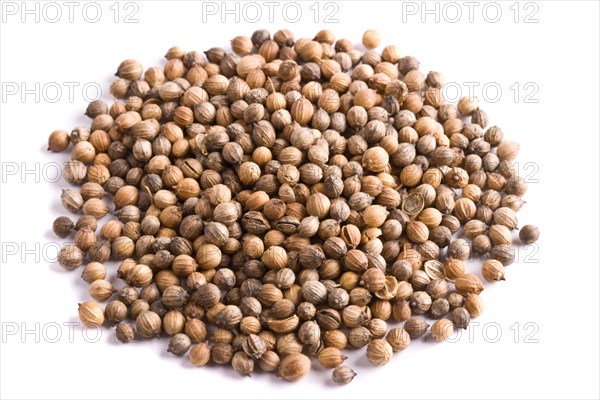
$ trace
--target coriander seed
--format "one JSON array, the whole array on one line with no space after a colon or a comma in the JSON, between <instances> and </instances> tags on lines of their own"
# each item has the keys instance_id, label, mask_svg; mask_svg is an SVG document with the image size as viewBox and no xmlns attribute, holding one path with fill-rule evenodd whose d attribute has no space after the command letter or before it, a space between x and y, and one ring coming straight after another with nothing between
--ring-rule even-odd
<instances>
[{"instance_id":1,"label":"coriander seed","mask_svg":"<svg viewBox=\"0 0 600 400\"><path fill-rule=\"evenodd\" d=\"M182 333L178 333L172 337L169 343L167 351L175 355L180 356L184 355L192 346L192 342L188 336Z\"/></svg>"},{"instance_id":2,"label":"coriander seed","mask_svg":"<svg viewBox=\"0 0 600 400\"><path fill-rule=\"evenodd\" d=\"M251 376L254 370L254 360L243 352L239 351L233 355L232 362L232 367L239 375L244 376Z\"/></svg>"},{"instance_id":3,"label":"coriander seed","mask_svg":"<svg viewBox=\"0 0 600 400\"><path fill-rule=\"evenodd\" d=\"M86 327L91 328L96 328L103 324L105 319L104 311L101 306L97 303L93 302L87 302L79 304L79 317L81 321Z\"/></svg>"},{"instance_id":4,"label":"coriander seed","mask_svg":"<svg viewBox=\"0 0 600 400\"><path fill-rule=\"evenodd\" d=\"M526 244L532 244L536 242L539 238L540 233L538 228L532 225L525 225L520 229L519 233L519 237L522 242Z\"/></svg>"},{"instance_id":5,"label":"coriander seed","mask_svg":"<svg viewBox=\"0 0 600 400\"><path fill-rule=\"evenodd\" d=\"M115 333L118 340L123 343L128 343L132 342L135 338L136 333L133 325L125 322L121 322L117 324Z\"/></svg>"},{"instance_id":6,"label":"coriander seed","mask_svg":"<svg viewBox=\"0 0 600 400\"><path fill-rule=\"evenodd\" d=\"M387 364L390 360L393 353L392 346L384 339L373 339L369 344L367 350L367 357L371 363L375 366L381 366Z\"/></svg>"},{"instance_id":7,"label":"coriander seed","mask_svg":"<svg viewBox=\"0 0 600 400\"><path fill-rule=\"evenodd\" d=\"M201 367L207 364L210 359L210 347L205 343L199 343L190 347L189 352L189 358L191 363L196 367Z\"/></svg>"},{"instance_id":8,"label":"coriander seed","mask_svg":"<svg viewBox=\"0 0 600 400\"><path fill-rule=\"evenodd\" d=\"M73 222L70 218L62 216L64 217L58 217L53 223L53 230L56 235L62 238L65 238L70 235L73 230L75 226Z\"/></svg>"},{"instance_id":9,"label":"coriander seed","mask_svg":"<svg viewBox=\"0 0 600 400\"><path fill-rule=\"evenodd\" d=\"M436 343L447 341L453 333L454 324L450 320L446 319L440 319L433 324L431 328L431 333L432 337Z\"/></svg>"},{"instance_id":10,"label":"coriander seed","mask_svg":"<svg viewBox=\"0 0 600 400\"><path fill-rule=\"evenodd\" d=\"M286 356L282 359L278 369L278 375L285 380L290 381L297 381L305 377L308 373L310 369L311 363L309 358L303 354L299 353L294 353Z\"/></svg>"},{"instance_id":11,"label":"coriander seed","mask_svg":"<svg viewBox=\"0 0 600 400\"><path fill-rule=\"evenodd\" d=\"M350 383L354 378L357 374L350 368L344 365L337 366L332 372L332 378L335 383L340 385L344 385Z\"/></svg>"}]
</instances>

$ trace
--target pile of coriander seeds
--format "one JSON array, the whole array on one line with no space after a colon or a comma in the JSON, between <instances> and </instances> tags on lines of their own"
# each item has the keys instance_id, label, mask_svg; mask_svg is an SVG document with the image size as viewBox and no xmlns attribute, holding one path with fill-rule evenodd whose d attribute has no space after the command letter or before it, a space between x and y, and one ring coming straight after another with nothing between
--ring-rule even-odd
<instances>
[{"instance_id":1,"label":"pile of coriander seeds","mask_svg":"<svg viewBox=\"0 0 600 400\"><path fill-rule=\"evenodd\" d=\"M210 363L229 365L243 377L261 369L293 382L307 376L313 359L332 372L333 382L348 384L357 374L344 364L346 349L365 348L370 363L380 367L415 340L430 335L433 342L442 342L483 312L483 281L504 281L506 267L515 261L514 244L536 242L540 231L530 224L519 229L516 215L528 186L518 174L515 162L520 145L507 139L500 128L488 125L488 117L475 98L461 98L457 105L445 103L442 93L445 78L438 72L421 73L418 60L391 44L378 52L380 34L370 30L363 35L364 52L325 29L311 39L296 39L289 30L260 31L232 39L231 51L215 47L204 52L170 48L164 66L147 68L131 58L121 63L111 86L112 104L96 99L86 109L92 125L50 134L49 151L71 150L71 161L65 164L63 178L74 187L62 190L61 202L72 215L56 218L52 230L73 243L61 249L57 262L67 270L81 269L90 297L79 304L79 318L87 327L113 327L120 342L168 337L165 349L199 367ZM465 265L479 259L480 270L467 272Z\"/></svg>"}]
</instances>

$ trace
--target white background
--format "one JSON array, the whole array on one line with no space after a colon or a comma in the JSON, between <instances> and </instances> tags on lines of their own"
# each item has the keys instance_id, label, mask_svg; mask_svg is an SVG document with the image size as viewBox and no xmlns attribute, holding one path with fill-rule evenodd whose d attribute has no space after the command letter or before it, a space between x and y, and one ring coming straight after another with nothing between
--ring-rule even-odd
<instances>
[{"instance_id":1,"label":"white background","mask_svg":"<svg viewBox=\"0 0 600 400\"><path fill-rule=\"evenodd\" d=\"M96 24L85 21L81 2L69 22L68 7L58 1L63 18L54 24L55 10L39 5L39 23L33 15L12 14L4 1L0 35L2 96L0 145L2 166L1 207L1 366L0 393L2 398L418 398L598 398L598 181L598 37L598 2L539 2L531 3L497 2L484 9L485 3L478 3L470 22L466 4L428 2L426 7L439 12L423 16L424 2L333 2L316 4L321 11L315 24L313 2L301 2L302 17L295 23L286 23L280 2L270 23L267 5L259 2L264 14L258 23L233 22L234 16L204 15L201 2L135 2L133 6L120 5L116 24L113 2L99 2L103 15ZM507 282L487 286L483 294L488 308L475 327L453 344L414 343L383 368L370 367L363 351L349 352L349 363L359 374L351 385L338 387L331 385L329 372L314 366L312 375L298 384L285 384L270 374L256 373L252 379L241 379L226 367L191 368L186 360L166 354L166 340L130 345L115 344L113 330L83 332L78 324L71 331L67 324L77 322L77 303L89 299L79 271L65 272L52 261L59 240L51 232L52 221L64 212L58 198L65 182L54 182L55 165L69 157L45 152L48 133L90 123L83 115L87 97L95 97L94 88L98 83L107 95L111 78L121 59L136 58L147 67L164 63L163 54L176 43L192 51L227 45L232 37L266 27L272 32L284 26L300 37L312 37L320 28L328 28L360 45L363 30L376 27L383 35L383 44L397 44L405 54L419 58L423 71L438 70L468 94L468 81L480 84L475 93L495 124L503 128L506 136L521 143L520 163L531 182L524 209L519 213L520 223L537 223L542 233L538 249L520 249L519 262L507 268ZM124 23L125 16L135 10L138 23ZM325 14L334 11L338 23L324 23ZM462 12L461 20L452 24L457 8ZM503 93L497 100L493 87L500 87ZM503 14L492 24L497 7ZM22 98L22 88L35 89ZM248 18L254 18L253 9L246 9ZM294 17L294 9L288 9L287 19ZM482 94L481 88L487 84L491 91ZM70 99L68 87L77 84ZM95 18L91 8L85 18Z\"/></svg>"}]
</instances>

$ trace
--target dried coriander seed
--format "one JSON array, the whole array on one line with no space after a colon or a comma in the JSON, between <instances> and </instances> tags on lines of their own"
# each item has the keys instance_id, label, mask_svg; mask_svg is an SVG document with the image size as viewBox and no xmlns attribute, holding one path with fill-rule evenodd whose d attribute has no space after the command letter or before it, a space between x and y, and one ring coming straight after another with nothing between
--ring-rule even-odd
<instances>
[{"instance_id":1,"label":"dried coriander seed","mask_svg":"<svg viewBox=\"0 0 600 400\"><path fill-rule=\"evenodd\" d=\"M162 321L159 315L152 311L145 311L140 314L136 319L136 323L137 331L141 337L148 339L157 337L160 335L162 326Z\"/></svg>"},{"instance_id":2,"label":"dried coriander seed","mask_svg":"<svg viewBox=\"0 0 600 400\"><path fill-rule=\"evenodd\" d=\"M450 320L446 319L440 319L433 324L431 328L431 333L432 337L436 343L447 341L453 333L454 324Z\"/></svg>"},{"instance_id":3,"label":"dried coriander seed","mask_svg":"<svg viewBox=\"0 0 600 400\"><path fill-rule=\"evenodd\" d=\"M362 41L363 45L368 49L374 49L378 47L381 41L381 34L378 32L374 30L368 30L363 34Z\"/></svg>"},{"instance_id":4,"label":"dried coriander seed","mask_svg":"<svg viewBox=\"0 0 600 400\"><path fill-rule=\"evenodd\" d=\"M323 367L328 368L335 368L341 365L347 358L341 351L341 350L334 347L326 347L319 352L317 356L319 362Z\"/></svg>"},{"instance_id":5,"label":"dried coriander seed","mask_svg":"<svg viewBox=\"0 0 600 400\"><path fill-rule=\"evenodd\" d=\"M296 381L304 378L308 373L310 369L311 363L309 358L303 354L299 353L294 353L286 356L282 359L278 369L278 375L285 380L290 381Z\"/></svg>"},{"instance_id":6,"label":"dried coriander seed","mask_svg":"<svg viewBox=\"0 0 600 400\"><path fill-rule=\"evenodd\" d=\"M398 328L392 328L387 334L385 338L387 342L391 345L393 351L396 352L401 351L406 349L410 343L410 336L406 330Z\"/></svg>"},{"instance_id":7,"label":"dried coriander seed","mask_svg":"<svg viewBox=\"0 0 600 400\"><path fill-rule=\"evenodd\" d=\"M482 275L486 281L500 281L505 280L504 267L500 261L493 259L489 259L484 262L482 266Z\"/></svg>"},{"instance_id":8,"label":"dried coriander seed","mask_svg":"<svg viewBox=\"0 0 600 400\"><path fill-rule=\"evenodd\" d=\"M422 336L426 333L429 326L424 318L420 317L410 317L404 324L404 328L408 333L411 339L416 339Z\"/></svg>"},{"instance_id":9,"label":"dried coriander seed","mask_svg":"<svg viewBox=\"0 0 600 400\"><path fill-rule=\"evenodd\" d=\"M201 367L207 364L210 359L210 347L205 343L199 343L190 347L189 352L189 358L191 363L196 367Z\"/></svg>"},{"instance_id":10,"label":"dried coriander seed","mask_svg":"<svg viewBox=\"0 0 600 400\"><path fill-rule=\"evenodd\" d=\"M53 223L53 230L56 235L62 238L65 238L70 235L73 230L75 226L73 222L70 218L66 217L58 217Z\"/></svg>"},{"instance_id":11,"label":"dried coriander seed","mask_svg":"<svg viewBox=\"0 0 600 400\"><path fill-rule=\"evenodd\" d=\"M105 319L104 311L101 306L97 303L93 302L87 302L79 304L79 317L81 321L86 327L91 328L96 328L103 324Z\"/></svg>"},{"instance_id":12,"label":"dried coriander seed","mask_svg":"<svg viewBox=\"0 0 600 400\"><path fill-rule=\"evenodd\" d=\"M67 245L60 250L57 259L60 265L64 268L68 270L72 270L77 268L83 263L84 255L83 251L78 247L74 245Z\"/></svg>"},{"instance_id":13,"label":"dried coriander seed","mask_svg":"<svg viewBox=\"0 0 600 400\"><path fill-rule=\"evenodd\" d=\"M465 308L461 307L457 307L452 311L451 315L451 319L455 327L459 329L467 329L470 322L471 317L469 313Z\"/></svg>"},{"instance_id":14,"label":"dried coriander seed","mask_svg":"<svg viewBox=\"0 0 600 400\"><path fill-rule=\"evenodd\" d=\"M125 343L129 343L134 341L136 333L135 329L133 325L125 322L120 322L116 327L116 337L120 342Z\"/></svg>"},{"instance_id":15,"label":"dried coriander seed","mask_svg":"<svg viewBox=\"0 0 600 400\"><path fill-rule=\"evenodd\" d=\"M528 244L532 244L536 242L539 238L540 233L538 228L532 225L525 225L520 229L519 233L519 237L523 243Z\"/></svg>"},{"instance_id":16,"label":"dried coriander seed","mask_svg":"<svg viewBox=\"0 0 600 400\"><path fill-rule=\"evenodd\" d=\"M175 355L180 356L184 355L191 348L192 344L190 338L186 335L182 333L179 333L171 337L167 351Z\"/></svg>"},{"instance_id":17,"label":"dried coriander seed","mask_svg":"<svg viewBox=\"0 0 600 400\"><path fill-rule=\"evenodd\" d=\"M244 376L251 376L254 370L254 363L253 359L245 354L244 352L238 351L233 355L232 362L232 367L239 375Z\"/></svg>"},{"instance_id":18,"label":"dried coriander seed","mask_svg":"<svg viewBox=\"0 0 600 400\"><path fill-rule=\"evenodd\" d=\"M357 374L350 368L344 365L337 366L332 372L332 378L335 383L340 385L344 385L350 383L354 378Z\"/></svg>"},{"instance_id":19,"label":"dried coriander seed","mask_svg":"<svg viewBox=\"0 0 600 400\"><path fill-rule=\"evenodd\" d=\"M367 350L367 357L371 363L375 366L381 366L387 364L390 360L393 353L392 346L384 339L373 339L369 344Z\"/></svg>"},{"instance_id":20,"label":"dried coriander seed","mask_svg":"<svg viewBox=\"0 0 600 400\"><path fill-rule=\"evenodd\" d=\"M91 282L88 288L88 292L92 298L96 300L101 302L107 300L112 294L116 292L111 283L107 281L102 279L98 279Z\"/></svg>"},{"instance_id":21,"label":"dried coriander seed","mask_svg":"<svg viewBox=\"0 0 600 400\"><path fill-rule=\"evenodd\" d=\"M61 130L56 130L51 133L48 139L48 150L55 152L61 152L65 150L68 146L70 142L69 134L65 131Z\"/></svg>"}]
</instances>

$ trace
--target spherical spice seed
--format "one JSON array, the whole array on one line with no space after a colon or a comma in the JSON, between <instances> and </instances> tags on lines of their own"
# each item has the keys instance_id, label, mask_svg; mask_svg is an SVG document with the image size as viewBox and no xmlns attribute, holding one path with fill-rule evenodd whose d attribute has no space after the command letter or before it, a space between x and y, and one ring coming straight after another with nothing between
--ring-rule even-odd
<instances>
[{"instance_id":1,"label":"spherical spice seed","mask_svg":"<svg viewBox=\"0 0 600 400\"><path fill-rule=\"evenodd\" d=\"M294 353L286 356L282 359L278 369L278 375L285 380L290 381L297 381L303 379L307 375L310 370L311 363L309 358L303 354L299 353Z\"/></svg>"},{"instance_id":2,"label":"spherical spice seed","mask_svg":"<svg viewBox=\"0 0 600 400\"><path fill-rule=\"evenodd\" d=\"M485 280L490 281L501 281L505 280L504 267L500 261L493 259L489 259L484 262L482 266L482 275Z\"/></svg>"},{"instance_id":3,"label":"spherical spice seed","mask_svg":"<svg viewBox=\"0 0 600 400\"><path fill-rule=\"evenodd\" d=\"M167 350L167 351L177 356L181 356L185 354L192 347L192 343L189 337L183 333L179 333L171 337Z\"/></svg>"},{"instance_id":4,"label":"spherical spice seed","mask_svg":"<svg viewBox=\"0 0 600 400\"><path fill-rule=\"evenodd\" d=\"M87 327L90 328L96 328L103 324L105 319L104 311L101 306L97 303L93 302L86 302L79 304L79 309L78 309L80 321Z\"/></svg>"},{"instance_id":5,"label":"spherical spice seed","mask_svg":"<svg viewBox=\"0 0 600 400\"><path fill-rule=\"evenodd\" d=\"M378 31L374 30L368 30L363 34L362 41L363 45L368 49L374 49L378 47L380 45L381 41L381 35Z\"/></svg>"},{"instance_id":6,"label":"spherical spice seed","mask_svg":"<svg viewBox=\"0 0 600 400\"><path fill-rule=\"evenodd\" d=\"M209 362L210 358L210 348L207 343L199 343L192 346L189 350L189 359L192 365L196 367L201 367L205 365Z\"/></svg>"},{"instance_id":7,"label":"spherical spice seed","mask_svg":"<svg viewBox=\"0 0 600 400\"><path fill-rule=\"evenodd\" d=\"M539 238L540 235L539 230L536 226L530 225L525 225L520 229L519 233L519 237L521 241L525 244L532 244L536 242Z\"/></svg>"},{"instance_id":8,"label":"spherical spice seed","mask_svg":"<svg viewBox=\"0 0 600 400\"><path fill-rule=\"evenodd\" d=\"M80 266L83 262L84 258L84 254L82 250L78 247L74 245L67 245L60 250L58 254L57 260L62 267L68 270L73 270Z\"/></svg>"},{"instance_id":9,"label":"spherical spice seed","mask_svg":"<svg viewBox=\"0 0 600 400\"><path fill-rule=\"evenodd\" d=\"M137 330L140 336L146 339L154 338L160 335L162 326L162 322L160 316L156 313L152 311L145 311L140 314L136 319Z\"/></svg>"},{"instance_id":10,"label":"spherical spice seed","mask_svg":"<svg viewBox=\"0 0 600 400\"><path fill-rule=\"evenodd\" d=\"M69 134L65 131L61 130L56 130L51 133L48 139L48 150L55 152L61 152L65 150L68 146L70 142Z\"/></svg>"},{"instance_id":11,"label":"spherical spice seed","mask_svg":"<svg viewBox=\"0 0 600 400\"><path fill-rule=\"evenodd\" d=\"M116 337L120 342L125 343L129 343L135 340L136 331L133 324L122 322L117 324L115 332Z\"/></svg>"},{"instance_id":12,"label":"spherical spice seed","mask_svg":"<svg viewBox=\"0 0 600 400\"><path fill-rule=\"evenodd\" d=\"M391 345L384 339L373 339L369 344L367 350L367 357L370 362L375 366L382 366L388 363L391 358L393 353L393 349Z\"/></svg>"},{"instance_id":13,"label":"spherical spice seed","mask_svg":"<svg viewBox=\"0 0 600 400\"><path fill-rule=\"evenodd\" d=\"M451 336L453 332L454 325L451 320L445 319L440 319L433 324L431 328L431 333L432 337L436 343L447 341Z\"/></svg>"},{"instance_id":14,"label":"spherical spice seed","mask_svg":"<svg viewBox=\"0 0 600 400\"><path fill-rule=\"evenodd\" d=\"M366 347L369 360L378 366L430 329L426 318L436 320L430 328L434 342L448 339L453 327L466 328L471 318L483 313L483 282L475 275L466 273L463 261L482 256L481 275L486 282L504 280L504 268L516 260L512 230L520 230L516 245L536 243L540 230L529 224L519 229L517 216L528 188L514 168L520 147L495 126L488 128L489 118L478 99L464 96L454 105L439 97L445 80L440 72L422 73L419 61L389 44L379 53L373 50L381 45L381 34L371 29L361 37L367 52L354 49L351 41L323 29L313 38L295 38L291 31L257 31L250 36L235 36L229 50L214 47L205 53L174 47L167 52L167 66L146 69L132 58L121 63L110 92L116 100L110 107L102 100L92 101L85 110L91 126L51 132L47 148L54 152L65 151L72 142L71 159L63 168L65 181L82 187L65 189L60 199L66 210L84 215L75 222L63 216L53 222L53 232L63 239L74 233L73 242L60 250L56 261L68 271L87 262L82 274L95 301L110 300L114 283L104 264L112 260L120 261L116 276L128 283L104 309L94 302L83 303L78 313L86 326L116 324L116 338L123 343L165 335L171 337L167 350L176 355L188 354L193 365L228 364L242 376L250 376L256 367L296 381L310 370L310 355L333 370L334 383L348 384L356 374L342 364L344 347ZM388 329L388 319L404 322L403 328Z\"/></svg>"},{"instance_id":15,"label":"spherical spice seed","mask_svg":"<svg viewBox=\"0 0 600 400\"><path fill-rule=\"evenodd\" d=\"M53 223L53 230L56 235L62 238L65 238L71 234L75 226L75 225L69 217L63 216L57 218Z\"/></svg>"},{"instance_id":16,"label":"spherical spice seed","mask_svg":"<svg viewBox=\"0 0 600 400\"><path fill-rule=\"evenodd\" d=\"M335 383L340 385L344 385L350 383L355 378L357 374L349 367L344 365L337 366L332 372L332 378Z\"/></svg>"},{"instance_id":17,"label":"spherical spice seed","mask_svg":"<svg viewBox=\"0 0 600 400\"><path fill-rule=\"evenodd\" d=\"M234 355L231 363L233 368L239 375L244 376L251 376L254 370L254 360L242 351L237 351Z\"/></svg>"}]
</instances>

